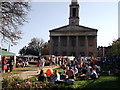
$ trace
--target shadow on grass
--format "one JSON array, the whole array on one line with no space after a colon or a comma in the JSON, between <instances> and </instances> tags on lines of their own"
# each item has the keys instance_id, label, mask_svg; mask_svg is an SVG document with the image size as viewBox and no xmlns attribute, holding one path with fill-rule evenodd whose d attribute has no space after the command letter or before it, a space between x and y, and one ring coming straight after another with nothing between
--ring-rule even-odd
<instances>
[{"instance_id":1,"label":"shadow on grass","mask_svg":"<svg viewBox=\"0 0 120 90\"><path fill-rule=\"evenodd\" d=\"M100 79L102 80L96 79L98 80L93 80L93 81L84 86L84 88L114 88L119 89L120 87L120 77L115 76L114 75L112 79L112 75L110 78L107 78L108 76L105 78Z\"/></svg>"},{"instance_id":2,"label":"shadow on grass","mask_svg":"<svg viewBox=\"0 0 120 90\"><path fill-rule=\"evenodd\" d=\"M119 84L114 81L103 81L105 82L92 83L87 85L85 88L118 88L119 90L120 86L118 85Z\"/></svg>"}]
</instances>

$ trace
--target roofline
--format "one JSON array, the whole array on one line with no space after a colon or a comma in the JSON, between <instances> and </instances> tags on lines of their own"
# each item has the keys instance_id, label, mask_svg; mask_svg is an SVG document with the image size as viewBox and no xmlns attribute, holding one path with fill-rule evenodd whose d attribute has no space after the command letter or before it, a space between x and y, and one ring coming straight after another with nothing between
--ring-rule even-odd
<instances>
[{"instance_id":1,"label":"roofline","mask_svg":"<svg viewBox=\"0 0 120 90\"><path fill-rule=\"evenodd\" d=\"M65 25L60 27L50 30L49 31L49 32L54 31L58 29L63 28L68 26L70 25Z\"/></svg>"},{"instance_id":2,"label":"roofline","mask_svg":"<svg viewBox=\"0 0 120 90\"><path fill-rule=\"evenodd\" d=\"M98 31L98 29L96 29L88 27L81 25L64 25L66 26L62 26L48 31L50 32L55 31L62 28L69 26L77 26L89 29Z\"/></svg>"}]
</instances>

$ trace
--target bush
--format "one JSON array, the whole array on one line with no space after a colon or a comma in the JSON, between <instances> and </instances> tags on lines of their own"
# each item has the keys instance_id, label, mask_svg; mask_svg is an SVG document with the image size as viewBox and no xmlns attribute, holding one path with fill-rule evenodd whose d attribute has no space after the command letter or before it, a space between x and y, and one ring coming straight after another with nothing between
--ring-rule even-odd
<instances>
[{"instance_id":1,"label":"bush","mask_svg":"<svg viewBox=\"0 0 120 90\"><path fill-rule=\"evenodd\" d=\"M22 82L22 80L18 77L14 77L11 76L3 78L3 79L2 83L3 81L2 86L4 88L17 88L17 84Z\"/></svg>"},{"instance_id":2,"label":"bush","mask_svg":"<svg viewBox=\"0 0 120 90\"><path fill-rule=\"evenodd\" d=\"M48 86L47 85L43 83L31 82L27 80L22 80L18 77L13 77L9 76L11 77L3 78L3 79L2 83L3 81L2 88L6 90L7 89L13 89L14 88L19 89L26 88L24 89L28 90L32 88L48 88Z\"/></svg>"}]
</instances>

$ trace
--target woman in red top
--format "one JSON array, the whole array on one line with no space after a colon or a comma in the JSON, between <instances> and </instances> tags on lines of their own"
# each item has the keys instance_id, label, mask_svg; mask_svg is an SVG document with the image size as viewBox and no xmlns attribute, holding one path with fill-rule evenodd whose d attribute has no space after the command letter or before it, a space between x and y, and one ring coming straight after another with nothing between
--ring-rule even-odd
<instances>
[{"instance_id":1,"label":"woman in red top","mask_svg":"<svg viewBox=\"0 0 120 90\"><path fill-rule=\"evenodd\" d=\"M7 60L5 57L2 57L2 63L3 65L6 64Z\"/></svg>"},{"instance_id":2,"label":"woman in red top","mask_svg":"<svg viewBox=\"0 0 120 90\"><path fill-rule=\"evenodd\" d=\"M39 73L40 68L41 64L39 60L38 59L37 66L38 68L37 73Z\"/></svg>"},{"instance_id":3,"label":"woman in red top","mask_svg":"<svg viewBox=\"0 0 120 90\"><path fill-rule=\"evenodd\" d=\"M7 61L7 60L3 55L2 60L2 70L7 70L7 65L5 65Z\"/></svg>"},{"instance_id":4,"label":"woman in red top","mask_svg":"<svg viewBox=\"0 0 120 90\"><path fill-rule=\"evenodd\" d=\"M37 64L38 68L40 65L40 61L38 61Z\"/></svg>"}]
</instances>

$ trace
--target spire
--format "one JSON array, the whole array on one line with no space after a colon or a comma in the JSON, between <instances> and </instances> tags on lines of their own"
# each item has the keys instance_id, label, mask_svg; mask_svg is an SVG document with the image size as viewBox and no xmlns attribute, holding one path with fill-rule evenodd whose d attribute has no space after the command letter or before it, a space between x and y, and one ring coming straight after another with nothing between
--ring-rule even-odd
<instances>
[{"instance_id":1,"label":"spire","mask_svg":"<svg viewBox=\"0 0 120 90\"><path fill-rule=\"evenodd\" d=\"M77 1L78 0L71 0L70 8L70 12L69 23L71 25L79 25L79 5Z\"/></svg>"},{"instance_id":2,"label":"spire","mask_svg":"<svg viewBox=\"0 0 120 90\"><path fill-rule=\"evenodd\" d=\"M74 5L78 4L77 1L78 0L71 0L71 4Z\"/></svg>"}]
</instances>

